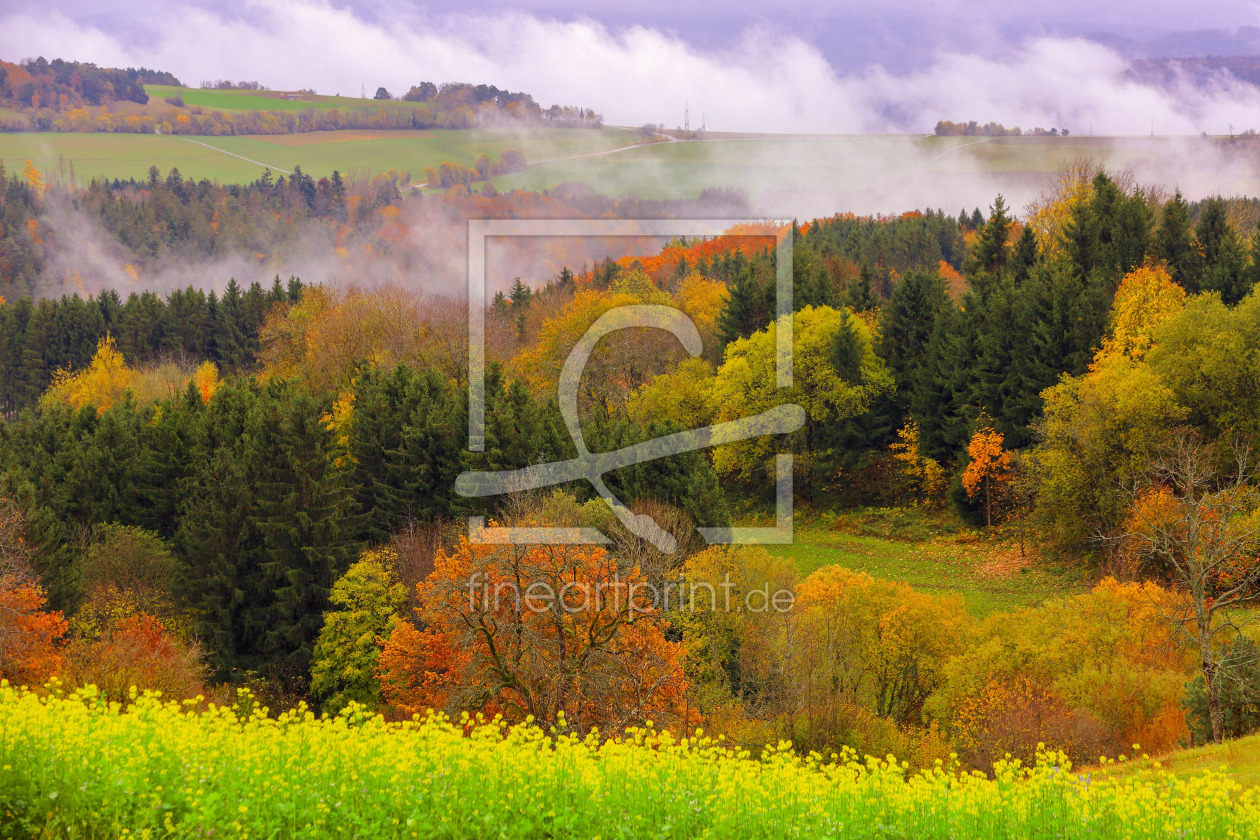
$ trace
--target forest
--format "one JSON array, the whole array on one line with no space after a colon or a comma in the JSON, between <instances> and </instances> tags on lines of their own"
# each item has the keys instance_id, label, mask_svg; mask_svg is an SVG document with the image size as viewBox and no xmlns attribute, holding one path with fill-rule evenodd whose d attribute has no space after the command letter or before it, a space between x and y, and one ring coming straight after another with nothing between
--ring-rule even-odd
<instances>
[{"instance_id":1,"label":"forest","mask_svg":"<svg viewBox=\"0 0 1260 840\"><path fill-rule=\"evenodd\" d=\"M182 715L136 689L233 715L230 739L255 739L275 716L334 740L337 726L401 726L384 751L466 737L487 751L543 738L581 764L627 740L668 754L697 727L716 740L676 758L725 773L727 752L780 744L776 767L801 792L820 757L897 756L826 793L836 814L874 797L882 773L978 771L969 786L1012 778L1073 810L1076 796L1029 769L1053 749L1061 767L1241 738L1260 727L1260 647L1245 621L1260 585L1260 493L1250 441L1260 429L1260 232L1255 201L1220 197L1195 202L1080 159L1021 214L996 195L989 208L738 224L717 238L677 238L634 253L553 250L545 281L503 284L486 305L485 451L470 452L467 302L444 284L414 233L436 219L455 237L471 217L684 217L700 208L740 208L739 194L715 191L694 202L611 201L588 192L474 194L458 181L425 195L404 195L394 174L313 179L301 173L225 187L151 169L147 180L62 186L31 165L0 176L0 675L11 686L61 685L43 698L0 687L0 700L35 731L54 708L69 721L88 690L123 715ZM1020 608L978 611L965 599L830 562L805 566L774 546L707 546L695 529L773 522L776 455L792 453L798 529L835 537L857 516L889 511L948 533L959 552L999 552L1019 569L1055 568L1060 590ZM570 348L602 314L642 304L677 308L694 323L704 349L693 356L661 332L641 328L604 339L586 366L577 391L584 445L603 453L794 403L806 413L799 430L678 454L608 473L609 490L677 539L669 554L623 526L585 481L495 500L456 493L460 474L563 461L578 454L555 395ZM519 527L598 528L607 545L494 545L470 540L468 516ZM87 220L131 281L121 291L99 276L64 277L73 219ZM777 236L790 237L794 379L775 388ZM176 260L203 262L249 254L252 274L161 291L144 287ZM347 261L321 283L276 271L297 249ZM689 590L691 604L646 595ZM539 605L519 592L560 592ZM208 733L179 729L200 750Z\"/></svg>"}]
</instances>

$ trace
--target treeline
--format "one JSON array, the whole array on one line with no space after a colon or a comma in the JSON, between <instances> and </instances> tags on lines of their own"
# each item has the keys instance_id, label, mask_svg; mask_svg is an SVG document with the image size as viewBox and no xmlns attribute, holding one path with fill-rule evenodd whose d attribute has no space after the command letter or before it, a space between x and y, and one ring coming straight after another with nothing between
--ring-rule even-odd
<instances>
[{"instance_id":1,"label":"treeline","mask_svg":"<svg viewBox=\"0 0 1260 840\"><path fill-rule=\"evenodd\" d=\"M232 279L222 295L188 287L163 297L153 292L133 293L124 300L112 290L84 299L76 295L35 301L24 296L0 307L0 415L11 417L24 408L34 407L59 370L82 370L90 364L101 340L110 334L130 365L152 364L164 358L188 358L213 361L229 373L254 368L259 347L259 331L272 304L301 299L302 281L292 278L283 286L278 275L269 290L256 282L243 290Z\"/></svg>"},{"instance_id":2,"label":"treeline","mask_svg":"<svg viewBox=\"0 0 1260 840\"><path fill-rule=\"evenodd\" d=\"M170 254L199 259L246 249L264 253L272 252L298 234L298 226L306 219L325 219L337 222L353 222L400 198L394 182L382 180L374 194L361 194L353 200L339 171L315 180L296 166L291 174L274 177L269 168L253 183L224 186L204 180L196 182L185 178L174 168L164 176L153 166L146 181L94 181L79 195L80 207L103 224L106 230L136 258L138 266L150 266Z\"/></svg>"},{"instance_id":3,"label":"treeline","mask_svg":"<svg viewBox=\"0 0 1260 840\"><path fill-rule=\"evenodd\" d=\"M6 119L0 130L76 132L151 133L219 136L224 135L285 134L338 130L464 129L477 126L520 125L601 128L603 117L587 107L553 105L544 110L528 93L507 91L485 84L445 83L439 86L427 82L412 87L402 99L407 105L373 103L334 109L220 111L191 105L184 114L162 107L109 112L108 104L124 100L147 106L149 99L143 85L154 84L182 87L182 83L170 73L149 70L100 68L93 64L40 58L22 65L0 62L0 102L23 112L22 119ZM217 81L202 81L202 89L259 91L268 89L257 81ZM167 104L184 109L182 96L167 97ZM393 99L382 87L375 100Z\"/></svg>"},{"instance_id":4,"label":"treeline","mask_svg":"<svg viewBox=\"0 0 1260 840\"><path fill-rule=\"evenodd\" d=\"M34 130L72 132L152 133L211 136L288 134L340 130L401 130L441 128L452 129L470 128L479 124L476 112L466 109L451 111L392 106L365 106L341 109L310 108L299 111L275 111L255 110L229 113L190 105L187 113L151 115L122 115L114 113L89 112L81 108L58 112L45 108L30 116Z\"/></svg>"},{"instance_id":5,"label":"treeline","mask_svg":"<svg viewBox=\"0 0 1260 840\"><path fill-rule=\"evenodd\" d=\"M488 154L482 153L470 168L457 163L442 162L438 167L425 167L426 182L430 188L445 188L486 180L495 175L522 171L528 167L525 158L520 150L513 149L504 151L497 162L492 162Z\"/></svg>"},{"instance_id":6,"label":"treeline","mask_svg":"<svg viewBox=\"0 0 1260 840\"><path fill-rule=\"evenodd\" d=\"M250 90L254 91L267 90L268 88L257 81L243 81L235 82L219 79L221 80L204 80L200 82L199 88L205 90ZM170 84L179 85L178 81Z\"/></svg>"},{"instance_id":7,"label":"treeline","mask_svg":"<svg viewBox=\"0 0 1260 840\"><path fill-rule=\"evenodd\" d=\"M21 65L0 61L0 98L11 100L20 107L28 107L36 111L46 108L58 112L86 106L99 106L110 102L124 100L144 105L149 100L144 84L159 84L180 85L180 81L171 74L142 68L102 68L92 63L55 59L50 62L41 57Z\"/></svg>"},{"instance_id":8,"label":"treeline","mask_svg":"<svg viewBox=\"0 0 1260 840\"><path fill-rule=\"evenodd\" d=\"M903 274L916 268L952 274L962 269L967 250L966 235L985 220L978 207L971 215L963 211L955 219L941 210L915 211L892 217L861 217L845 213L796 227L793 271L796 301L799 305L853 303L857 309L870 309L887 299ZM757 318L736 317L740 324L730 337L744 337L765 326L772 304L776 254L770 247L751 249L739 246L740 237L723 237L719 247L709 249L702 241L692 247L685 241L665 249L659 258L637 261L659 286L675 284L692 272L721 281L731 287L732 299L756 301ZM596 288L610 288L622 270L610 259L591 269L590 279Z\"/></svg>"},{"instance_id":9,"label":"treeline","mask_svg":"<svg viewBox=\"0 0 1260 840\"><path fill-rule=\"evenodd\" d=\"M395 178L382 176L361 181L351 189L336 170L328 177L312 178L295 165L292 174L275 177L268 169L253 183L228 185L185 179L176 167L164 175L151 166L147 180L94 180L86 189L56 187L55 194L102 226L132 265L140 269L153 268L171 257L198 260L239 252L274 254L300 235L306 220L321 220L333 225L357 228L374 219L378 209L396 204L401 198ZM44 174L28 165L22 172L8 172L0 162L0 296L11 300L37 291L48 259L62 247L60 225L48 219Z\"/></svg>"},{"instance_id":10,"label":"treeline","mask_svg":"<svg viewBox=\"0 0 1260 840\"><path fill-rule=\"evenodd\" d=\"M189 105L187 113L125 114L110 111L105 107L91 111L72 104L63 109L42 107L29 117L31 129L44 131L77 132L150 133L212 136L289 134L341 130L465 129L480 126L512 125L550 125L560 127L600 127L601 122L595 114L584 109L555 106L534 116L517 113L514 105L500 112L493 104L475 109L464 106L449 108L423 108L371 105L343 108L310 108L298 111L276 111L254 110L231 113ZM167 100L172 104L183 108L182 98Z\"/></svg>"},{"instance_id":11,"label":"treeline","mask_svg":"<svg viewBox=\"0 0 1260 840\"><path fill-rule=\"evenodd\" d=\"M542 218L566 215L593 217L654 218L712 214L735 217L749 212L746 196L733 190L705 190L697 200L645 200L630 196L610 198L578 184L564 185L545 194L516 191L506 196L460 196L430 191L404 199L399 188L408 185L410 174L390 172L347 179L338 172L316 179L295 167L293 174L276 176L267 169L255 182L229 185L186 179L176 168L164 174L151 166L147 179L97 180L84 189L67 184L74 172L42 172L29 164L15 172L0 164L0 296L11 300L30 294L93 293L113 285L135 282L120 269L129 263L141 277L173 262L193 262L236 254L276 267L262 276L283 270L283 261L300 240L308 255L318 242L326 245L325 255L346 263L347 270L380 268L388 275L408 271L422 257L401 233L411 225L459 224L468 218L507 215ZM117 276L68 276L51 268L74 243L63 238L68 211L84 215L108 234L102 246L121 264Z\"/></svg>"},{"instance_id":12,"label":"treeline","mask_svg":"<svg viewBox=\"0 0 1260 840\"><path fill-rule=\"evenodd\" d=\"M1009 129L1000 123L990 122L982 125L973 120L965 122L938 121L933 132L938 136L983 136L990 137L1013 136L1069 136L1070 130L1066 128L1058 128L1052 127L1048 129L1039 126L1029 131L1025 131L1017 126Z\"/></svg>"},{"instance_id":13,"label":"treeline","mask_svg":"<svg viewBox=\"0 0 1260 840\"><path fill-rule=\"evenodd\" d=\"M431 82L422 82L413 86L400 98L404 101L429 103L449 111L467 108L476 111L482 119L487 119L491 122L508 121L526 124L546 124L563 127L583 127L598 128L602 126L602 117L592 109L575 106L552 105L544 110L528 93L503 90L492 85L463 83L444 83L439 86Z\"/></svg>"}]
</instances>

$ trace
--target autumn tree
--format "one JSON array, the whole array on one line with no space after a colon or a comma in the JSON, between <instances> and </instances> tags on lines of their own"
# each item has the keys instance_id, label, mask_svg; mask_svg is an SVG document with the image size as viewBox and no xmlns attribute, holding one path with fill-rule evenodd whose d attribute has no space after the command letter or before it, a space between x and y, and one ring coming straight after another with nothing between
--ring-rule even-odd
<instances>
[{"instance_id":1,"label":"autumn tree","mask_svg":"<svg viewBox=\"0 0 1260 840\"><path fill-rule=\"evenodd\" d=\"M95 685L109 700L127 703L132 689L161 691L169 699L192 699L206 691L207 675L200 646L194 641L177 638L157 617L142 613L123 617L105 626L97 637L76 639L67 646L64 680L72 686Z\"/></svg>"},{"instance_id":2,"label":"autumn tree","mask_svg":"<svg viewBox=\"0 0 1260 840\"><path fill-rule=\"evenodd\" d=\"M463 540L452 554L438 553L434 572L419 587L416 621L399 620L379 657L383 698L405 712L422 713L427 709L499 711L512 721L531 717L545 726L561 721L581 733L597 728L611 734L650 721L685 723L683 645L668 640L657 608L637 571L620 569L616 560L601 548L555 545L472 545Z\"/></svg>"},{"instance_id":3,"label":"autumn tree","mask_svg":"<svg viewBox=\"0 0 1260 840\"><path fill-rule=\"evenodd\" d=\"M1195 663L1175 638L1179 632L1167 619L1166 611L1179 600L1177 593L1154 582L1124 583L1108 577L1087 592L1058 596L1034 607L989 616L976 627L963 649L942 665L942 681L926 704L926 711L949 730L963 759L981 769L990 769L992 760L1009 752L1024 759L1034 758L1038 743L1068 751L1075 760L1096 760L1099 754L1114 755L1138 743L1153 755L1174 748L1187 731L1181 700Z\"/></svg>"},{"instance_id":4,"label":"autumn tree","mask_svg":"<svg viewBox=\"0 0 1260 840\"><path fill-rule=\"evenodd\" d=\"M134 387L137 377L135 371L128 367L113 338L107 334L99 343L96 352L87 368L76 372L66 368L59 372L41 401L46 405L58 403L77 409L92 404L100 413L122 399L125 394Z\"/></svg>"},{"instance_id":5,"label":"autumn tree","mask_svg":"<svg viewBox=\"0 0 1260 840\"><path fill-rule=\"evenodd\" d=\"M1001 493L1002 484L1008 479L1012 453L1003 449L1003 435L987 427L975 432L968 446L968 463L962 475L962 482L968 497L972 498L982 493L985 505L986 526L992 527L993 496Z\"/></svg>"},{"instance_id":6,"label":"autumn tree","mask_svg":"<svg viewBox=\"0 0 1260 840\"><path fill-rule=\"evenodd\" d=\"M29 579L32 573L29 564L31 551L26 535L26 514L17 501L7 494L4 487L0 484L0 577L16 581L24 581Z\"/></svg>"},{"instance_id":7,"label":"autumn tree","mask_svg":"<svg viewBox=\"0 0 1260 840\"><path fill-rule=\"evenodd\" d=\"M1124 276L1118 288L1111 308L1109 331L1098 354L1122 353L1140 360L1153 343L1153 334L1156 327L1183 309L1186 293L1163 268L1141 267Z\"/></svg>"},{"instance_id":8,"label":"autumn tree","mask_svg":"<svg viewBox=\"0 0 1260 840\"><path fill-rule=\"evenodd\" d=\"M846 705L853 703L902 727L920 727L929 723L924 709L928 697L943 683L945 664L965 647L970 624L959 599L935 597L916 591L904 583L883 581L836 566L824 566L796 586L797 649L787 666L792 676L794 740L806 741L821 749L842 742Z\"/></svg>"},{"instance_id":9,"label":"autumn tree","mask_svg":"<svg viewBox=\"0 0 1260 840\"><path fill-rule=\"evenodd\" d=\"M620 308L637 305L669 305L671 296L659 290L640 271L638 281L627 283L609 292L588 290L578 292L559 313L544 322L533 345L524 349L511 361L511 369L520 373L536 394L554 394L569 355L583 335L604 315ZM647 327L634 327L609 333L599 342L582 372L579 388L579 404L583 411L594 408L606 411L623 406L633 390L648 382L653 376L672 367L683 355L676 339L666 331Z\"/></svg>"},{"instance_id":10,"label":"autumn tree","mask_svg":"<svg viewBox=\"0 0 1260 840\"><path fill-rule=\"evenodd\" d=\"M401 361L416 364L424 361L421 337L426 318L418 296L404 289L387 287L370 291L354 288L307 287L296 305L271 310L260 333L260 358L268 377L301 379L317 392L351 390L356 372L360 366L378 366L389 370Z\"/></svg>"},{"instance_id":11,"label":"autumn tree","mask_svg":"<svg viewBox=\"0 0 1260 840\"><path fill-rule=\"evenodd\" d=\"M911 421L897 431L898 440L890 445L893 458L898 462L903 478L911 491L930 502L939 500L946 486L948 477L939 463L921 454L919 447L919 426L915 421Z\"/></svg>"},{"instance_id":12,"label":"autumn tree","mask_svg":"<svg viewBox=\"0 0 1260 840\"><path fill-rule=\"evenodd\" d=\"M789 389L776 387L777 325L730 343L709 394L715 420L726 421L747 417L788 402L802 406L808 418L802 430L791 437L791 448L798 459L809 491L819 463L826 464L828 454L822 443L825 428L868 411L874 399L893 390L892 377L872 346L871 328L852 312L828 307L806 307L793 315L793 384ZM783 444L769 436L717 448L713 462L719 473L732 474L748 480L768 469L772 454Z\"/></svg>"},{"instance_id":13,"label":"autumn tree","mask_svg":"<svg viewBox=\"0 0 1260 840\"><path fill-rule=\"evenodd\" d=\"M1183 595L1167 613L1198 658L1207 694L1207 708L1214 742L1222 741L1224 722L1220 700L1223 683L1239 678L1226 655L1226 644L1238 636L1241 625L1251 621L1242 608L1260 597L1260 496L1252 483L1256 473L1248 445L1238 441L1227 454L1205 444L1193 431L1175 434L1160 453L1151 458L1144 475L1130 487L1135 499L1159 487L1171 494L1169 510L1155 516L1156 507L1135 504L1136 527L1120 536L1168 571L1171 579ZM1228 467L1221 466L1226 455L1231 457Z\"/></svg>"},{"instance_id":14,"label":"autumn tree","mask_svg":"<svg viewBox=\"0 0 1260 840\"><path fill-rule=\"evenodd\" d=\"M37 584L10 577L0 578L0 678L19 685L38 685L61 670L63 659L59 642L67 629L67 623L60 612L46 610L44 592Z\"/></svg>"},{"instance_id":15,"label":"autumn tree","mask_svg":"<svg viewBox=\"0 0 1260 840\"><path fill-rule=\"evenodd\" d=\"M62 663L60 640L68 627L61 613L46 610L44 592L38 585L29 564L31 550L26 535L27 524L24 510L0 487L0 677L16 684L37 685L59 671Z\"/></svg>"}]
</instances>

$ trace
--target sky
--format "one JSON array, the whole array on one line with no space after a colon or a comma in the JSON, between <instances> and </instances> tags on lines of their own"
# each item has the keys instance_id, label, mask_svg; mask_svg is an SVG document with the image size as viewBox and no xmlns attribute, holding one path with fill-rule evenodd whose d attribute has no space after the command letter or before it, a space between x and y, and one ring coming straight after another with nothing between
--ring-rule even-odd
<instances>
[{"instance_id":1,"label":"sky","mask_svg":"<svg viewBox=\"0 0 1260 840\"><path fill-rule=\"evenodd\" d=\"M1260 2L1221 0L1207 4L1154 0L1105 3L1068 0L1051 4L1014 0L843 2L804 0L773 5L749 0L685 4L663 0L580 3L564 0L501 4L477 0L412 3L402 0L242 0L92 3L81 0L0 0L0 58L15 60L38 55L169 70L191 85L218 78L257 80L274 89L314 88L321 93L357 94L383 85L397 96L421 80L483 82L531 93L544 107L554 103L593 106L612 125L681 124L684 102L714 130L836 133L930 132L937 119L995 121L1023 127L1060 126L1117 134L1225 132L1227 125L1260 127L1260 99L1255 88L1222 78L1193 89L1186 82L1156 92L1127 78L1128 60L1110 48L1080 36L1101 34L1142 41L1190 30L1260 26Z\"/></svg>"}]
</instances>

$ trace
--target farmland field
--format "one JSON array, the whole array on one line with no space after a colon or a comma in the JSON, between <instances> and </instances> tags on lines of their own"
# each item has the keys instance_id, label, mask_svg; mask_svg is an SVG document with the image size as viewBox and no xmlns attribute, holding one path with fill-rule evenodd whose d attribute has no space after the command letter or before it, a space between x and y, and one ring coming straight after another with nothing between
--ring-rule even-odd
<instances>
[{"instance_id":1,"label":"farmland field","mask_svg":"<svg viewBox=\"0 0 1260 840\"><path fill-rule=\"evenodd\" d=\"M290 100L283 98L278 91L260 91L214 90L158 85L146 85L145 90L152 99L163 99L168 96L181 96L187 106L199 106L207 109L229 111L264 110L287 111L298 111L311 108L324 109L338 108L343 110L365 108L428 110L426 103L403 102L394 100L376 100L350 96L315 96L308 99Z\"/></svg>"},{"instance_id":2,"label":"farmland field","mask_svg":"<svg viewBox=\"0 0 1260 840\"><path fill-rule=\"evenodd\" d=\"M53 175L68 179L73 165L74 179L82 184L100 175L109 178L144 178L151 164L164 171L176 166L185 177L232 183L251 181L261 175L263 164L277 171L291 170L296 163L314 177L326 176L336 169L346 173L362 170L377 172L392 168L412 174L413 180L423 181L423 168L447 161L471 165L482 152L496 158L505 149L520 148L529 161L604 151L633 143L637 135L627 130L542 129L508 130L477 130L389 131L368 132L355 130L284 135L214 137L83 133L36 133L0 134L0 159L11 169L20 169L26 159Z\"/></svg>"},{"instance_id":3,"label":"farmland field","mask_svg":"<svg viewBox=\"0 0 1260 840\"><path fill-rule=\"evenodd\" d=\"M545 190L567 182L581 182L606 195L636 194L645 198L692 198L711 186L743 189L766 214L826 214L847 209L856 212L889 212L915 207L987 206L999 191L1018 209L1035 197L1062 163L1089 156L1114 169L1132 169L1141 182L1157 182L1169 168L1184 169L1189 144L1204 144L1198 170L1186 173L1222 195L1242 194L1260 189L1260 165L1246 149L1195 138L1133 137L1119 138L1067 137L976 138L972 137L720 135L701 141L643 143L632 129L500 129L409 131L341 131L269 136L180 137L100 134L0 134L0 157L11 169L29 158L38 167L67 177L71 163L78 183L102 175L111 178L142 178L151 164L164 171L177 166L184 175L228 183L254 180L264 164L282 172L297 164L316 177L339 171L397 169L422 182L424 168L447 160L469 166L483 152L495 158L508 147L522 149L530 169L492 179L499 190ZM239 92L196 92L238 100L262 100Z\"/></svg>"}]
</instances>

